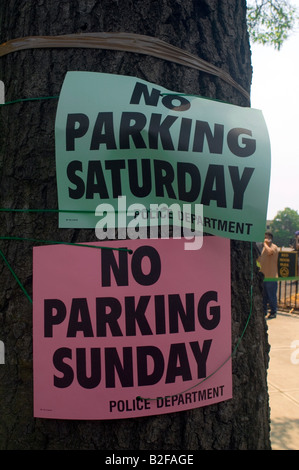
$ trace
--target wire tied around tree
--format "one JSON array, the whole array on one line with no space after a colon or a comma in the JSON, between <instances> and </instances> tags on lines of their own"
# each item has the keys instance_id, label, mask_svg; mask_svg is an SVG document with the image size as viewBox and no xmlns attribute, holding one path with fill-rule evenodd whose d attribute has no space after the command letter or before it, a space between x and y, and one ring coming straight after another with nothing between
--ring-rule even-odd
<instances>
[{"instance_id":1,"label":"wire tied around tree","mask_svg":"<svg viewBox=\"0 0 299 470\"><path fill-rule=\"evenodd\" d=\"M250 101L250 96L248 92L231 77L229 73L190 53L180 48L154 37L143 35L124 32L99 32L97 33L74 34L53 36L29 36L10 40L0 45L0 57L15 52L28 49L49 48L88 48L114 50L137 53L152 56L161 59L169 61L207 73L218 77L236 89Z\"/></svg>"}]
</instances>

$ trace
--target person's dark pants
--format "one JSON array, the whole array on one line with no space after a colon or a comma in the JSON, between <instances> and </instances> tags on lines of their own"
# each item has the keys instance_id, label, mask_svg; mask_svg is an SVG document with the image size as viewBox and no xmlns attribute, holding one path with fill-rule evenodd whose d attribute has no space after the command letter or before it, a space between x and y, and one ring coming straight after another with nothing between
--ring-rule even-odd
<instances>
[{"instance_id":1,"label":"person's dark pants","mask_svg":"<svg viewBox=\"0 0 299 470\"><path fill-rule=\"evenodd\" d=\"M267 315L267 311L268 305L269 303L270 309L270 314L276 315L277 311L277 281L264 281L263 284L263 310L265 315Z\"/></svg>"}]
</instances>

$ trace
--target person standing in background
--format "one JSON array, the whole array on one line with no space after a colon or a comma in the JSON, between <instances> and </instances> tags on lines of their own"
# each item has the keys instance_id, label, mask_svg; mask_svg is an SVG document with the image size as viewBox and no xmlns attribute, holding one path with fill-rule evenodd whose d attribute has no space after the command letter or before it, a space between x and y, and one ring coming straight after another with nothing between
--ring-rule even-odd
<instances>
[{"instance_id":1,"label":"person standing in background","mask_svg":"<svg viewBox=\"0 0 299 470\"><path fill-rule=\"evenodd\" d=\"M293 245L293 249L298 252L299 252L299 231L296 231L295 234L295 239ZM299 253L297 253L297 271L296 275L299 276Z\"/></svg>"},{"instance_id":2,"label":"person standing in background","mask_svg":"<svg viewBox=\"0 0 299 470\"><path fill-rule=\"evenodd\" d=\"M264 275L265 279L263 283L263 308L265 316L267 316L268 306L269 304L270 308L270 315L266 318L271 319L276 318L277 312L277 281L271 280L266 280L269 278L273 279L278 277L278 248L273 242L273 236L271 232L267 231L265 234L265 237L261 254L258 260L261 267L261 271Z\"/></svg>"}]
</instances>

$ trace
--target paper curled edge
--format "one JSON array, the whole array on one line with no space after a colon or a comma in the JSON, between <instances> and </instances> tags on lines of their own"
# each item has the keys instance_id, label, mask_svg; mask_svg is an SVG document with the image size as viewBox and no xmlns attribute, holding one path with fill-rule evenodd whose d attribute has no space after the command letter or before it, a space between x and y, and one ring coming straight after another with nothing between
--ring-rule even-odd
<instances>
[{"instance_id":1,"label":"paper curled edge","mask_svg":"<svg viewBox=\"0 0 299 470\"><path fill-rule=\"evenodd\" d=\"M228 73L190 53L154 37L124 32L101 32L97 33L74 34L54 36L29 36L10 40L0 45L0 57L20 50L42 48L90 48L116 50L149 55L195 69L207 73L217 76L235 88L250 101L250 96L248 92L234 80Z\"/></svg>"}]
</instances>

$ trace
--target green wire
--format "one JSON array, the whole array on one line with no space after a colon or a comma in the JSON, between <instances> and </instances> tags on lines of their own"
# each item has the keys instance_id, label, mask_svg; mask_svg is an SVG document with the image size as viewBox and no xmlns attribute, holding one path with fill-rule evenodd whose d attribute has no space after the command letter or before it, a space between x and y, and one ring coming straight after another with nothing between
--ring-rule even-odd
<instances>
[{"instance_id":1,"label":"green wire","mask_svg":"<svg viewBox=\"0 0 299 470\"><path fill-rule=\"evenodd\" d=\"M25 212L23 213L30 212L53 212L72 213L91 213L95 214L95 211L77 210L71 210L51 209L18 209L4 208L0 208L0 212Z\"/></svg>"},{"instance_id":2,"label":"green wire","mask_svg":"<svg viewBox=\"0 0 299 470\"><path fill-rule=\"evenodd\" d=\"M9 269L13 276L16 281L31 304L33 303L31 298L23 285L19 279L11 266L5 256L1 249L0 250L0 254L2 257L5 263Z\"/></svg>"},{"instance_id":3,"label":"green wire","mask_svg":"<svg viewBox=\"0 0 299 470\"><path fill-rule=\"evenodd\" d=\"M0 104L0 107L19 103L23 102L36 101L42 100L59 99L59 95L57 96L51 96L30 98L18 99L10 101L3 103ZM161 96L167 96L171 95L176 96L187 96L204 99L213 101L217 101L222 103L229 104L228 102L214 98L202 96L202 95L183 93L175 93L172 92L168 93L161 93Z\"/></svg>"},{"instance_id":4,"label":"green wire","mask_svg":"<svg viewBox=\"0 0 299 470\"><path fill-rule=\"evenodd\" d=\"M36 243L43 243L51 245L52 244L59 244L91 248L100 249L104 249L120 251L126 251L130 253L130 255L133 251L127 248L122 248L99 246L92 245L80 243L74 243L61 241L45 240L26 238L18 237L14 237L0 236L0 240L5 240L24 241L28 241Z\"/></svg>"},{"instance_id":5,"label":"green wire","mask_svg":"<svg viewBox=\"0 0 299 470\"><path fill-rule=\"evenodd\" d=\"M20 209L4 208L0 208L0 212L4 212L23 213L42 213L40 212L47 213L72 213L87 214L91 214L95 215L95 210L87 210L67 209ZM120 213L126 213L126 210L120 211L115 210L115 213L119 214Z\"/></svg>"},{"instance_id":6,"label":"green wire","mask_svg":"<svg viewBox=\"0 0 299 470\"><path fill-rule=\"evenodd\" d=\"M28 241L37 243L56 244L70 245L72 246L92 248L101 249L107 249L119 251L126 251L130 254L132 254L132 250L125 248L108 247L83 244L66 242L62 242L49 240L40 240L27 238L15 237L4 237L0 236L0 240ZM24 286L19 279L14 270L6 258L4 254L0 248L0 254L11 273L18 284L27 298L31 304L33 303L31 298L26 290Z\"/></svg>"},{"instance_id":7,"label":"green wire","mask_svg":"<svg viewBox=\"0 0 299 470\"><path fill-rule=\"evenodd\" d=\"M49 96L47 97L41 97L31 98L19 99L11 101L5 102L6 103L1 103L0 106L1 107L9 105L23 102L34 101L42 100L57 99L60 97L58 96Z\"/></svg>"}]
</instances>

